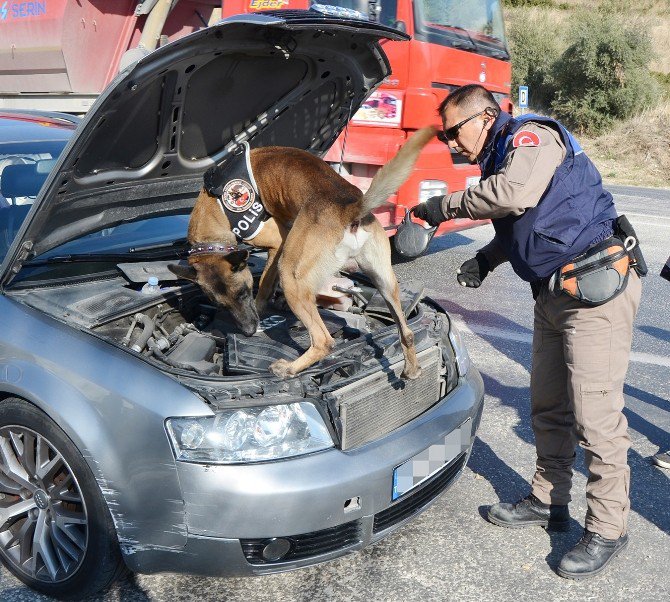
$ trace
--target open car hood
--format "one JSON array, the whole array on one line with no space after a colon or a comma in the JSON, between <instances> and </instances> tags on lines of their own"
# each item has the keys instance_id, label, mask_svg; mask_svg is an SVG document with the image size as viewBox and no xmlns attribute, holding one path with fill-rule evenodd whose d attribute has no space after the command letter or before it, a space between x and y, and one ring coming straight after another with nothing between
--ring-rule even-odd
<instances>
[{"instance_id":1,"label":"open car hood","mask_svg":"<svg viewBox=\"0 0 670 602\"><path fill-rule=\"evenodd\" d=\"M233 17L160 48L118 75L98 99L59 158L26 219L5 262L4 284L18 271L23 262L82 235L133 220L188 211L193 206L206 168L224 159L243 140L253 147L275 145L298 147L320 155L327 150L368 95L390 72L389 62L380 45L382 39L402 40L409 38L397 30L366 21L325 16L313 11L283 11Z\"/></svg>"}]
</instances>

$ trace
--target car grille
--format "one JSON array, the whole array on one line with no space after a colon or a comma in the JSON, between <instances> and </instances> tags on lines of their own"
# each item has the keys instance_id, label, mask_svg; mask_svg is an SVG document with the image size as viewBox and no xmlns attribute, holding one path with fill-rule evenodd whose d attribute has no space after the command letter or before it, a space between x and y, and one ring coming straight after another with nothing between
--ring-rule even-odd
<instances>
[{"instance_id":1,"label":"car grille","mask_svg":"<svg viewBox=\"0 0 670 602\"><path fill-rule=\"evenodd\" d=\"M374 518L373 533L382 531L410 517L418 512L447 488L465 464L466 453L464 452L429 481L414 492L408 494L408 496L385 510L376 514Z\"/></svg>"},{"instance_id":2,"label":"car grille","mask_svg":"<svg viewBox=\"0 0 670 602\"><path fill-rule=\"evenodd\" d=\"M361 542L360 526L359 521L353 521L335 527L303 534L283 537L291 542L291 548L289 553L279 560L275 561L270 561L263 558L263 550L270 540L266 538L262 539L242 539L241 543L244 555L250 564L275 564L282 562L298 560L338 551L357 544Z\"/></svg>"},{"instance_id":3,"label":"car grille","mask_svg":"<svg viewBox=\"0 0 670 602\"><path fill-rule=\"evenodd\" d=\"M441 375L441 349L436 346L418 353L418 360L423 372L418 379L410 381L401 379L400 374L405 362L400 362L391 366L389 370L378 372L334 391L333 395L338 406L342 427L342 449L346 450L358 447L381 437L412 420L434 405L440 398Z\"/></svg>"}]
</instances>

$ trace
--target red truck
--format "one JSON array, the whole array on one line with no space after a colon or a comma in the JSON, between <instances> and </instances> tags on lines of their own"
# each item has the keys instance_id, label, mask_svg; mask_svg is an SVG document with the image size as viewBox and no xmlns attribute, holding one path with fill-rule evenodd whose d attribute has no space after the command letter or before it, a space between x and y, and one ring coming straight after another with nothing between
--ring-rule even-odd
<instances>
[{"instance_id":1,"label":"red truck","mask_svg":"<svg viewBox=\"0 0 670 602\"><path fill-rule=\"evenodd\" d=\"M158 46L231 15L265 10L306 9L313 5L312 0L49 0L24 1L0 0L0 107L84 112L118 71ZM384 46L393 72L352 117L350 124L324 158L338 167L340 173L365 190L378 168L389 160L412 132L430 122L439 123L436 109L440 101L455 87L472 82L484 84L493 94L503 109L512 112L510 96L511 67L505 39L501 0L326 0L327 4L403 30L413 37L409 42L387 42ZM410 179L401 187L391 206L376 213L391 235L407 208L434 195L464 189L478 180L480 170L436 140L425 149ZM438 234L466 228L478 224L469 220L454 220L441 225Z\"/></svg>"}]
</instances>

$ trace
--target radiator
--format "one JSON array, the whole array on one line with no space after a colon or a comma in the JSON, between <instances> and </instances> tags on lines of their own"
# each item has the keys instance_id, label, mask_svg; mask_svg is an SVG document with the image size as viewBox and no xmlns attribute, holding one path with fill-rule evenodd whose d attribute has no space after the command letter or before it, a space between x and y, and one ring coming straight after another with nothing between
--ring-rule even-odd
<instances>
[{"instance_id":1,"label":"radiator","mask_svg":"<svg viewBox=\"0 0 670 602\"><path fill-rule=\"evenodd\" d=\"M396 363L383 370L334 391L335 400L339 410L342 426L342 450L352 449L379 438L407 423L434 405L440 398L441 379L440 374L442 359L440 347L435 346L416 354L423 372L417 380L402 380L400 374L404 365L403 361Z\"/></svg>"}]
</instances>

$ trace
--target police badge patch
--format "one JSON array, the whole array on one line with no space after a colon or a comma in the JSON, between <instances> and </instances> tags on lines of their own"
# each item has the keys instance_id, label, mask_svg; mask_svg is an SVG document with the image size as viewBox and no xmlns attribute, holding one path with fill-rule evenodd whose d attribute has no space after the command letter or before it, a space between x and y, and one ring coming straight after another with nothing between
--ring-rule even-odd
<instances>
[{"instance_id":1,"label":"police badge patch","mask_svg":"<svg viewBox=\"0 0 670 602\"><path fill-rule=\"evenodd\" d=\"M240 179L235 179L228 182L224 187L221 197L225 208L238 213L243 212L250 207L255 199L255 192L250 183Z\"/></svg>"},{"instance_id":2,"label":"police badge patch","mask_svg":"<svg viewBox=\"0 0 670 602\"><path fill-rule=\"evenodd\" d=\"M540 146L541 143L540 138L537 133L527 130L522 130L515 134L513 141L513 147L516 148L523 146L531 147Z\"/></svg>"}]
</instances>

